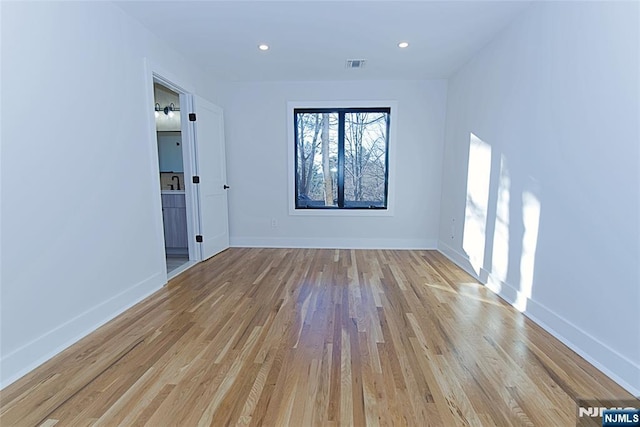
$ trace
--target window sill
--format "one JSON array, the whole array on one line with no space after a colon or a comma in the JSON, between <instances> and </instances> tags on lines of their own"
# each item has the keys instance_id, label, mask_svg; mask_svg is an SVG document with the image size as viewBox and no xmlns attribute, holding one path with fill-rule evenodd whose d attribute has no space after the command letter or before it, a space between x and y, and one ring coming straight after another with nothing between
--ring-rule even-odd
<instances>
[{"instance_id":1,"label":"window sill","mask_svg":"<svg viewBox=\"0 0 640 427\"><path fill-rule=\"evenodd\" d=\"M391 208L383 209L301 209L289 208L289 215L294 216L315 216L338 217L390 217L394 215Z\"/></svg>"}]
</instances>

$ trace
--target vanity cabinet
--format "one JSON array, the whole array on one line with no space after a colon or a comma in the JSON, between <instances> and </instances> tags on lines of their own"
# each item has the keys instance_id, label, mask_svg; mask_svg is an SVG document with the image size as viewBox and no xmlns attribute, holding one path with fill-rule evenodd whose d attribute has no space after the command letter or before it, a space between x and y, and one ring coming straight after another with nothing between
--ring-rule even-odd
<instances>
[{"instance_id":1,"label":"vanity cabinet","mask_svg":"<svg viewBox=\"0 0 640 427\"><path fill-rule=\"evenodd\" d=\"M174 250L183 249L186 251L188 247L187 232L187 223L185 197L184 193L173 194L165 192L161 194L162 200L162 206L164 227L165 243L167 250Z\"/></svg>"}]
</instances>

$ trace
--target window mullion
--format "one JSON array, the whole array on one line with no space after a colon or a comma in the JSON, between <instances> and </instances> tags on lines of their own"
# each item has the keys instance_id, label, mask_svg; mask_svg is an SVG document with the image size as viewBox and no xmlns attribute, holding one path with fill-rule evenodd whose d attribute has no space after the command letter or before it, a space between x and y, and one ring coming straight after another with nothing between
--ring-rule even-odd
<instances>
[{"instance_id":1,"label":"window mullion","mask_svg":"<svg viewBox=\"0 0 640 427\"><path fill-rule=\"evenodd\" d=\"M338 116L338 170L337 177L338 181L337 185L338 195L337 200L339 208L344 208L344 196L345 162L344 149L345 119L345 115L344 111L339 111Z\"/></svg>"}]
</instances>

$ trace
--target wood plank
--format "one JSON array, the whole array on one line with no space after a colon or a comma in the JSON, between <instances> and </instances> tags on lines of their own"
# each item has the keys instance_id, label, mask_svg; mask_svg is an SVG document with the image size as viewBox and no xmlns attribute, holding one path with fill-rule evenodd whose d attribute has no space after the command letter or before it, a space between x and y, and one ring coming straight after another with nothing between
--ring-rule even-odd
<instances>
[{"instance_id":1,"label":"wood plank","mask_svg":"<svg viewBox=\"0 0 640 427\"><path fill-rule=\"evenodd\" d=\"M575 425L575 401L580 398L634 398L611 380L435 251L272 249L232 248L182 273L162 289L0 392L0 424L9 426L98 425L299 425L303 426L488 425Z\"/></svg>"}]
</instances>

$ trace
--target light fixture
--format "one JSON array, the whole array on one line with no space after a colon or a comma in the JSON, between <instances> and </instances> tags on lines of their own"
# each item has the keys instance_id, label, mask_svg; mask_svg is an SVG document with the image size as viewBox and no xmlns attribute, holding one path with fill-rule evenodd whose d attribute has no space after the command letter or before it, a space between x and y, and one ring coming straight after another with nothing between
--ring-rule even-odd
<instances>
[{"instance_id":1,"label":"light fixture","mask_svg":"<svg viewBox=\"0 0 640 427\"><path fill-rule=\"evenodd\" d=\"M180 111L180 107L176 107L174 103L171 103L163 108L164 107L161 107L159 103L156 103L155 106L154 110L155 117L159 117L159 113L162 112L170 118L174 117L174 112L176 111Z\"/></svg>"},{"instance_id":2,"label":"light fixture","mask_svg":"<svg viewBox=\"0 0 640 427\"><path fill-rule=\"evenodd\" d=\"M173 111L175 111L175 107L174 103L170 103L169 105L164 107L164 114L169 116L171 118L174 116Z\"/></svg>"},{"instance_id":3,"label":"light fixture","mask_svg":"<svg viewBox=\"0 0 640 427\"><path fill-rule=\"evenodd\" d=\"M270 49L269 45L265 44L262 44L258 45L258 48L262 51L266 51Z\"/></svg>"},{"instance_id":4,"label":"light fixture","mask_svg":"<svg viewBox=\"0 0 640 427\"><path fill-rule=\"evenodd\" d=\"M403 41L398 43L398 47L402 49L407 48L409 45L409 43L405 41Z\"/></svg>"}]
</instances>

